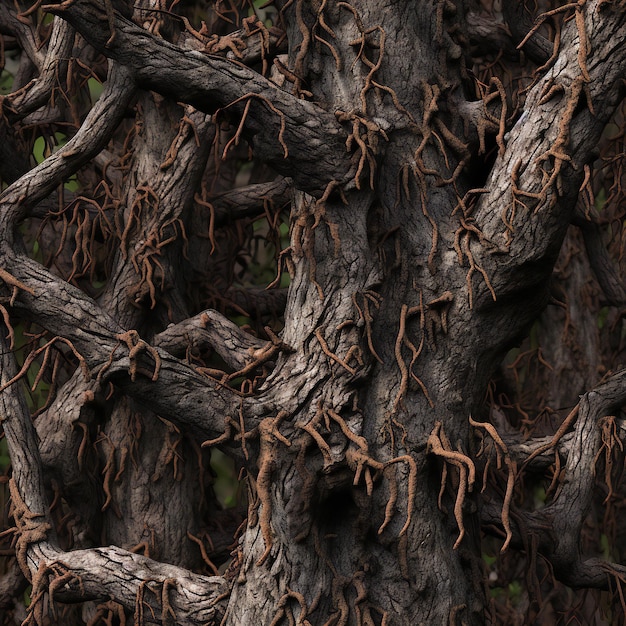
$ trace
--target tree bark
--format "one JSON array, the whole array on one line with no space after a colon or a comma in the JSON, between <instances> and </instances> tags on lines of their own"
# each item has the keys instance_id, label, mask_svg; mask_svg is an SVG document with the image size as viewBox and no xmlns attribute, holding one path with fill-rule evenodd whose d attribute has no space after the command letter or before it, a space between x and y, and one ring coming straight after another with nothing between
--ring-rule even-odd
<instances>
[{"instance_id":1,"label":"tree bark","mask_svg":"<svg viewBox=\"0 0 626 626\"><path fill-rule=\"evenodd\" d=\"M620 373L584 397L573 437L526 450L504 443L493 426L479 421L489 383L508 350L520 341L548 303L551 277L599 138L624 95L626 11L622 3L597 0L568 5L572 18L563 24L555 57L519 98L517 114L509 115L511 96L498 78L480 86L468 69L471 27L465 2L274 2L287 42L286 58L274 64L286 79L282 88L254 68L258 55L234 62L237 36L217 48L190 49L181 38L147 27L150 2L134 8L120 1L77 0L45 6L57 16L47 55L56 60L77 33L109 60L105 90L70 142L29 172L0 169L9 186L0 195L0 267L2 310L45 328L79 366L36 422L38 445L8 345L2 351L3 424L14 468L11 484L19 564L33 583L32 621L43 621L42 596L61 601L114 601L133 614L135 623L355 625L484 624L486 607L481 522L499 528L505 548L523 544L522 524L512 527L510 509L517 462L545 466L548 447L563 455L568 479L546 510L518 517L537 535L549 523L538 547L566 583L601 588L607 570L623 577L624 567L582 557L577 542L590 501L596 457L602 445L597 422L624 404ZM291 277L280 335L266 328L266 341L238 328L217 311L195 307L190 267L219 274L220 265L193 255L215 245L213 229L200 244L192 228L197 211L210 210L210 228L222 227L283 205L290 186L289 244L278 258ZM94 298L76 286L91 261L78 243L65 266L72 269L67 281L26 255L18 227L54 189L102 150L121 126L131 104L137 112L130 159L119 158L121 176L108 178L109 213L117 223L107 234L115 243L105 286ZM206 519L218 516L206 450L215 446L229 454L248 477L248 517L223 576L205 552ZM216 146L224 158L242 139L283 178L203 198L211 148ZM491 438L505 462L507 487L503 501L479 495L479 430ZM70 545L62 545L48 507L44 466L57 481L66 504L77 517ZM15 123L41 103L51 66L47 56L37 86L9 101ZM529 39L530 55L545 61L547 39L538 33ZM224 361L223 371L199 362L197 354L212 349ZM598 368L592 349L582 385L592 385ZM569 287L581 289L582 268ZM233 122L226 144L219 133ZM577 318L593 324L589 310ZM557 394L551 402L573 401Z\"/></svg>"}]
</instances>

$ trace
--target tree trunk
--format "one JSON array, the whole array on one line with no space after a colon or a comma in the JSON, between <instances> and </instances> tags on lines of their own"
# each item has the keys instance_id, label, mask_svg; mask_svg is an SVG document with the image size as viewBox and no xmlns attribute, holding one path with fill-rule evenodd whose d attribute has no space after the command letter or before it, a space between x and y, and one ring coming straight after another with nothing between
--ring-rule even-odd
<instances>
[{"instance_id":1,"label":"tree trunk","mask_svg":"<svg viewBox=\"0 0 626 626\"><path fill-rule=\"evenodd\" d=\"M595 458L602 444L594 423L624 402L620 374L581 402L574 440L593 442L588 455L575 456L584 444L563 453L563 463L580 484L580 503L566 482L544 513L520 513L512 523L511 500L518 467L524 458L539 464L544 450L514 453L486 419L484 403L493 374L549 303L551 278L594 148L623 95L624 48L614 44L626 22L623 3L583 2L570 7L573 18L560 26L554 57L531 82L522 72L480 79L468 67L475 36L467 2L277 1L274 15L286 38L287 51L269 48L250 61L253 35L280 47L281 37L249 17L239 35L212 39L181 20L159 22L160 2L133 7L117 0L52 3L48 7L110 60L104 93L72 141L2 192L0 276L4 282L1 311L32 321L65 340L80 365L36 421L39 447L16 386L14 364L3 356L5 430L15 470L12 487L18 562L32 576L34 622L44 620L40 599L93 600L90 625L115 614L109 598L133 612L135 623L326 626L485 624L487 604L483 535L486 524L498 536L501 547L527 548L524 529L537 536L537 546L567 584L600 587L604 563L584 560L576 542L557 540L574 530L577 538L591 497ZM137 123L122 143L130 149L102 169L107 203L114 204L116 226L101 226L108 248L106 283L101 292L75 277L79 252L65 257L69 283L26 256L15 227L65 179L102 151L133 101ZM292 185L288 245L279 255L279 269L290 273L280 337L266 328L267 342L237 328L216 311L203 310L213 294L242 311L230 296L238 253L254 228L228 224L268 210L267 197L283 202L287 185ZM207 554L207 528L225 517L212 490L208 448L222 449L245 471L248 489L247 521L223 576ZM218 196L240 167L235 157L219 169L210 159L211 148L222 160L246 138L256 158L288 178L255 188L262 200ZM49 511L43 482L52 475L75 521L68 534ZM490 439L494 458L503 463L499 485L488 495L479 493L489 469L485 440ZM588 344L587 367L576 367L581 386L595 383L597 343ZM579 263L563 282L569 293L581 292L588 266ZM93 240L81 248L81 221L71 222L77 250L84 254L83 270L92 264ZM541 56L551 45L538 29L529 40L528 56ZM273 82L248 66L275 55ZM552 404L575 401L569 393L549 395ZM594 309L578 310L577 320L593 323ZM198 356L208 343L223 361ZM215 224L224 227L215 257ZM209 552L223 559L224 540Z\"/></svg>"}]
</instances>

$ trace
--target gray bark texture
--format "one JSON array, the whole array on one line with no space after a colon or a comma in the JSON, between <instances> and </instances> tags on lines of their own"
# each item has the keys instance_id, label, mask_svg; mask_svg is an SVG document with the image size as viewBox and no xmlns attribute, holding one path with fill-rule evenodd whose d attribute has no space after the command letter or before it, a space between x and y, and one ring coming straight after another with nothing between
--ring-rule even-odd
<instances>
[{"instance_id":1,"label":"gray bark texture","mask_svg":"<svg viewBox=\"0 0 626 626\"><path fill-rule=\"evenodd\" d=\"M624 623L625 542L614 521L624 503L622 406L626 403L623 260L625 199L626 4L617 0L536 3L459 0L304 0L185 2L166 0L69 0L44 4L0 0L0 62L13 80L0 100L0 313L2 317L0 415L10 461L1 484L5 510L0 587L0 624L128 624L362 626ZM232 462L235 506L226 509L217 496L216 453ZM569 588L591 590L585 602L572 601ZM47 144L43 157L32 157L36 139ZM20 602L29 584L30 605Z\"/></svg>"}]
</instances>

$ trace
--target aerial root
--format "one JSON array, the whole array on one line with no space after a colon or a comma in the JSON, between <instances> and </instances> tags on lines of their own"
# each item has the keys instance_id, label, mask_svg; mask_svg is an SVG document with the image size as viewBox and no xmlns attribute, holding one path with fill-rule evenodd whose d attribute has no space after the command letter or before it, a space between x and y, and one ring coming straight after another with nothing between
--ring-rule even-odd
<instances>
[{"instance_id":1,"label":"aerial root","mask_svg":"<svg viewBox=\"0 0 626 626\"><path fill-rule=\"evenodd\" d=\"M574 9L576 24L579 35L579 41L578 62L583 76L587 82L590 80L587 65L587 57L591 50L591 46L586 31L582 9L586 5L586 0L578 0L545 12L536 17L533 26L516 48L521 49L536 32L547 19L561 13ZM546 68L544 67L538 69L537 73Z\"/></svg>"},{"instance_id":2,"label":"aerial root","mask_svg":"<svg viewBox=\"0 0 626 626\"><path fill-rule=\"evenodd\" d=\"M376 166L375 156L378 152L379 141L378 137L381 136L388 142L388 138L384 130L376 123L372 120L367 118L364 113L358 113L354 111L348 112L337 110L335 114L338 122L352 122L352 130L346 141L346 148L349 152L355 143L359 151L359 159L356 174L355 172L354 182L357 189L361 190L361 184L360 179L366 165L368 166L370 188L374 190Z\"/></svg>"},{"instance_id":3,"label":"aerial root","mask_svg":"<svg viewBox=\"0 0 626 626\"><path fill-rule=\"evenodd\" d=\"M345 369L348 372L352 375L356 375L356 370L346 363L346 361L348 357L347 355L346 360L342 359L332 351L329 347L327 342L322 334L321 328L317 328L314 333L325 355Z\"/></svg>"},{"instance_id":4,"label":"aerial root","mask_svg":"<svg viewBox=\"0 0 626 626\"><path fill-rule=\"evenodd\" d=\"M16 538L15 545L16 559L22 571L27 579L31 580L30 569L27 562L27 554L28 548L31 544L46 541L48 533L52 528L48 522L44 521L45 515L34 513L29 510L21 495L13 478L9 479L9 488L11 499L11 513L16 524L15 531Z\"/></svg>"},{"instance_id":5,"label":"aerial root","mask_svg":"<svg viewBox=\"0 0 626 626\"><path fill-rule=\"evenodd\" d=\"M477 263L473 255L471 248L472 237L476 237L481 244L490 244L480 229L476 226L471 218L460 218L460 225L455 233L453 245L458 257L459 263L462 267L464 258L467 258L469 265L469 269L466 276L466 281L468 292L468 296L470 309L473 308L473 293L472 278L474 273L477 272L481 274L494 302L497 300L496 294L488 275L484 268Z\"/></svg>"},{"instance_id":6,"label":"aerial root","mask_svg":"<svg viewBox=\"0 0 626 626\"><path fill-rule=\"evenodd\" d=\"M58 342L65 344L77 358L86 381L90 380L91 375L85 359L78 352L70 340L62 337L55 337L36 350L32 350L25 360L23 365L18 373L12 378L0 387L0 393L25 376L30 366L40 354L44 355L38 372L31 387L31 391L34 391L40 382L49 364L51 348Z\"/></svg>"},{"instance_id":7,"label":"aerial root","mask_svg":"<svg viewBox=\"0 0 626 626\"><path fill-rule=\"evenodd\" d=\"M267 325L264 329L270 340L263 347L255 349L249 347L249 353L252 360L241 370L234 372L227 376L226 380L229 381L242 376L245 376L265 363L273 359L275 355L282 351L287 352L293 352L293 348L284 343Z\"/></svg>"},{"instance_id":8,"label":"aerial root","mask_svg":"<svg viewBox=\"0 0 626 626\"><path fill-rule=\"evenodd\" d=\"M308 275L311 282L316 288L321 301L325 298L323 289L316 279L315 239L314 234L315 229L323 222L328 227L333 243L335 256L338 256L341 248L341 243L337 224L328 218L325 203L332 192L338 185L337 181L332 181L326 186L323 196L314 203L304 203L302 211L298 216L293 225L291 238L292 246L288 249L297 258L305 257L308 262ZM288 263L288 267L291 274L295 274L295 265L288 255L285 259Z\"/></svg>"},{"instance_id":9,"label":"aerial root","mask_svg":"<svg viewBox=\"0 0 626 626\"><path fill-rule=\"evenodd\" d=\"M242 414L240 412L240 422L238 423L230 416L226 416L225 421L225 430L221 435L213 439L204 441L200 447L210 447L231 441L241 440L242 452L245 459L249 461L249 453L246 446L247 440L258 436L258 429L255 428L250 431L245 431L245 425ZM233 432L237 433L233 438Z\"/></svg>"},{"instance_id":10,"label":"aerial root","mask_svg":"<svg viewBox=\"0 0 626 626\"><path fill-rule=\"evenodd\" d=\"M329 50L335 61L335 66L337 71L340 72L343 66L341 59L337 50L331 43L319 35L316 31L318 24L332 39L336 39L336 35L332 28L325 22L324 10L328 0L322 0L321 4L316 15L316 21L311 31L314 40L326 46Z\"/></svg>"},{"instance_id":11,"label":"aerial root","mask_svg":"<svg viewBox=\"0 0 626 626\"><path fill-rule=\"evenodd\" d=\"M461 452L453 450L443 430L442 422L437 421L428 439L427 446L427 452L443 459L444 463L444 471L442 475L441 490L444 490L447 477L447 466L456 468L458 481L457 494L454 509L454 513L459 531L459 535L453 547L457 549L465 535L465 528L463 520L463 505L467 492L472 490L475 479L475 465L470 457Z\"/></svg>"},{"instance_id":12,"label":"aerial root","mask_svg":"<svg viewBox=\"0 0 626 626\"><path fill-rule=\"evenodd\" d=\"M57 562L47 565L42 561L37 571L33 577L32 582L31 601L29 606L27 619L23 622L23 626L40 626L49 622L48 612L56 622L58 618L54 597L56 591L68 585L78 584L82 592L83 588L81 577L77 576L62 563ZM46 594L49 599L46 601Z\"/></svg>"},{"instance_id":13,"label":"aerial root","mask_svg":"<svg viewBox=\"0 0 626 626\"><path fill-rule=\"evenodd\" d=\"M555 456L558 456L558 452L556 448L561 438L566 434L568 430L573 424L579 412L580 404L577 404L566 417L550 441L546 444L535 449L527 458L522 465L521 470L523 470L533 459L549 450L554 450Z\"/></svg>"},{"instance_id":14,"label":"aerial root","mask_svg":"<svg viewBox=\"0 0 626 626\"><path fill-rule=\"evenodd\" d=\"M131 381L135 381L138 371L138 357L143 353L148 353L153 359L155 364L151 379L154 383L158 378L159 373L162 363L161 358L157 350L142 340L136 330L128 330L123 333L116 335L117 343L111 353L108 361L103 366L98 374L97 379L99 381L112 365L115 353L118 347L125 343L129 351L129 370Z\"/></svg>"},{"instance_id":15,"label":"aerial root","mask_svg":"<svg viewBox=\"0 0 626 626\"><path fill-rule=\"evenodd\" d=\"M490 423L486 422L477 422L469 415L469 424L475 428L481 428L485 430L494 442L496 451L497 469L501 469L503 457L508 471L506 488L501 517L506 536L505 541L501 549L502 553L506 551L512 538L512 534L510 522L510 507L513 495L513 491L516 475L516 464L511 458L507 447L494 426Z\"/></svg>"},{"instance_id":16,"label":"aerial root","mask_svg":"<svg viewBox=\"0 0 626 626\"><path fill-rule=\"evenodd\" d=\"M463 603L455 606L451 608L448 620L449 626L456 626L457 622L457 617L459 614L467 609L467 605ZM466 625L465 619L461 623Z\"/></svg>"},{"instance_id":17,"label":"aerial root","mask_svg":"<svg viewBox=\"0 0 626 626\"><path fill-rule=\"evenodd\" d=\"M187 114L187 111L181 118L179 122L179 126L177 134L171 144L165 159L159 169L162 171L168 169L176 161L180 149L186 141L190 132L193 134L197 148L200 146L200 142L195 124ZM189 105L186 108L188 112L192 109Z\"/></svg>"},{"instance_id":18,"label":"aerial root","mask_svg":"<svg viewBox=\"0 0 626 626\"><path fill-rule=\"evenodd\" d=\"M103 512L112 505L117 510L117 506L113 500L113 495L111 489L111 485L113 481L119 479L125 468L125 463L128 452L127 447L122 447L121 456L118 472L114 474L116 466L115 459L116 447L109 435L101 431L99 437L95 443L101 445L106 444L108 451L105 464L101 472L103 476L103 490L105 497L105 501L100 509Z\"/></svg>"},{"instance_id":19,"label":"aerial root","mask_svg":"<svg viewBox=\"0 0 626 626\"><path fill-rule=\"evenodd\" d=\"M20 281L7 271L1 268L0 269L0 279L6 284L12 288L12 295L10 301L10 306L13 306L19 291L21 290L34 296L35 295L35 291Z\"/></svg>"},{"instance_id":20,"label":"aerial root","mask_svg":"<svg viewBox=\"0 0 626 626\"><path fill-rule=\"evenodd\" d=\"M365 327L366 338L369 351L379 363L383 364L382 360L374 348L372 336L372 322L375 320L370 312L370 301L376 309L379 309L382 298L378 293L367 289L365 292L352 294L352 301L359 315L359 320ZM361 295L362 299L362 305L360 306L357 300L357 295Z\"/></svg>"},{"instance_id":21,"label":"aerial root","mask_svg":"<svg viewBox=\"0 0 626 626\"><path fill-rule=\"evenodd\" d=\"M345 453L345 459L354 473L352 486L357 487L364 480L367 497L372 495L376 479L381 475L385 475L389 482L390 497L386 506L384 520L378 531L380 535L391 521L395 511L395 507L398 497L398 486L397 471L391 477L389 469L403 463L408 467L407 496L407 515L405 523L399 533L400 537L405 534L412 520L413 510L417 487L417 465L414 458L408 454L399 456L384 462L377 461L370 455L367 440L362 436L354 432L347 423L345 418L332 408L324 407L320 401L314 418L305 424L299 423L295 425L307 433L318 447L327 466L337 461L333 456L331 449L318 428L322 426L330 434L333 422L337 425L344 436L355 447L349 447Z\"/></svg>"},{"instance_id":22,"label":"aerial root","mask_svg":"<svg viewBox=\"0 0 626 626\"><path fill-rule=\"evenodd\" d=\"M117 618L120 626L126 626L126 617L124 607L120 604L109 599L109 601L96 605L96 611L86 626L97 626L97 624L106 623L106 624L113 623L113 618Z\"/></svg>"},{"instance_id":23,"label":"aerial root","mask_svg":"<svg viewBox=\"0 0 626 626\"><path fill-rule=\"evenodd\" d=\"M156 623L158 619L156 615L152 604L146 600L146 590L152 593L156 600L157 605L161 606L160 622L164 626L172 622L177 623L176 619L176 614L170 602L169 595L170 590L176 587L176 579L168 578L162 581L154 580L145 580L141 582L138 588L135 601L134 624L140 625L145 623L144 612L146 605L150 612L150 621Z\"/></svg>"},{"instance_id":24,"label":"aerial root","mask_svg":"<svg viewBox=\"0 0 626 626\"><path fill-rule=\"evenodd\" d=\"M448 318L449 310L454 300L454 296L452 292L447 290L440 296L426 303L425 308L426 308L425 317L426 333L432 346L436 347L435 335L440 332L446 335L448 332Z\"/></svg>"},{"instance_id":25,"label":"aerial root","mask_svg":"<svg viewBox=\"0 0 626 626\"><path fill-rule=\"evenodd\" d=\"M499 150L500 157L505 153L504 136L506 132L507 110L507 101L505 89L500 79L496 77L492 77L486 90L479 84L481 92L482 116L473 121L476 125L479 139L479 154L486 154L486 148L485 140L487 131L497 131L496 140ZM488 107L493 101L499 99L500 101L500 114L497 118L489 111ZM493 85L497 91L489 91Z\"/></svg>"},{"instance_id":26,"label":"aerial root","mask_svg":"<svg viewBox=\"0 0 626 626\"><path fill-rule=\"evenodd\" d=\"M569 85L548 83L540 97L538 105L545 104L556 95L562 93L565 99L557 129L557 135L551 146L533 161L535 170L541 172L542 179L540 192L525 192L519 188L519 171L522 163L518 162L511 171L512 205L503 209L503 220L508 230L512 232L512 223L515 216L517 206L530 209L519 197L535 200L533 209L535 213L546 205L549 209L557 200L557 196L560 189L560 174L564 163L571 162L571 157L568 153L571 123L580 101L581 97L585 97L589 111L593 114L594 110L588 85L590 78L587 65L587 59L591 49L585 25L583 10L587 0L578 0L544 13L537 18L533 27L518 47L523 46L547 18L571 9L575 11L575 21L579 36L578 59L580 73ZM555 53L549 63L556 57L558 42L555 39ZM551 189L557 192L550 195ZM544 68L538 68L538 72Z\"/></svg>"},{"instance_id":27,"label":"aerial root","mask_svg":"<svg viewBox=\"0 0 626 626\"><path fill-rule=\"evenodd\" d=\"M116 216L116 224L120 241L120 250L123 260L128 259L129 240L135 226L141 226L144 215L144 211L151 211L151 215L156 215L159 208L160 198L149 185L139 185L136 189L136 194L129 211L128 218L123 226L119 222L119 216Z\"/></svg>"},{"instance_id":28,"label":"aerial root","mask_svg":"<svg viewBox=\"0 0 626 626\"><path fill-rule=\"evenodd\" d=\"M435 177L438 185L454 184L471 155L467 145L448 128L443 121L436 115L439 110L439 100L442 94L441 88L436 84L432 84L422 81L422 87L424 95L424 109L421 124L416 124L416 129L421 135L422 139L414 154L415 167L414 171L418 172L420 177L431 176ZM429 144L434 145L439 151L451 175L445 179L438 170L427 167L423 158L424 151ZM458 161L450 162L447 147L451 148L452 152L458 157Z\"/></svg>"},{"instance_id":29,"label":"aerial root","mask_svg":"<svg viewBox=\"0 0 626 626\"><path fill-rule=\"evenodd\" d=\"M139 281L128 288L129 297L134 297L133 303L139 305L146 288L150 299L150 308L154 309L157 304L157 294L155 270L159 270L160 278L160 292L164 292L166 288L166 273L159 259L162 253L163 248L179 239L179 233L185 245L187 241L185 226L180 218L172 218L161 225L158 229L154 228L146 236L140 245L136 246L131 257L131 261L136 273L140 276ZM170 229L169 237L165 234Z\"/></svg>"},{"instance_id":30,"label":"aerial root","mask_svg":"<svg viewBox=\"0 0 626 626\"><path fill-rule=\"evenodd\" d=\"M606 416L600 421L602 442L595 459L596 464L604 450L604 477L608 492L602 504L608 504L615 495L612 480L612 472L614 461L614 451L617 446L620 450L620 454L623 453L624 447L619 435L616 416Z\"/></svg>"},{"instance_id":31,"label":"aerial root","mask_svg":"<svg viewBox=\"0 0 626 626\"><path fill-rule=\"evenodd\" d=\"M263 418L258 427L259 439L259 455L257 463L258 471L256 482L256 490L259 504L261 508L258 520L265 545L265 550L256 563L260 566L265 562L270 554L273 543L271 524L271 514L272 510L271 497L272 482L271 477L272 473L275 468L277 459L278 442L291 447L291 442L279 432L278 428L281 422L290 415L286 411L281 411L274 417Z\"/></svg>"},{"instance_id":32,"label":"aerial root","mask_svg":"<svg viewBox=\"0 0 626 626\"><path fill-rule=\"evenodd\" d=\"M202 539L193 535L193 534L188 531L186 536L192 541L198 545L201 553L202 558L204 562L209 568L213 574L213 575L218 576L219 572L217 568L210 558L207 553L206 548Z\"/></svg>"},{"instance_id":33,"label":"aerial root","mask_svg":"<svg viewBox=\"0 0 626 626\"><path fill-rule=\"evenodd\" d=\"M393 405L393 413L397 411L407 392L409 379L410 377L417 383L429 404L432 409L434 404L423 381L414 373L413 367L422 352L425 340L425 310L423 304L423 295L421 289L419 296L420 300L418 306L410 308L405 304L401 306L399 329L395 344L394 351L397 363L401 373L401 377L400 386ZM408 317L419 312L420 316L420 324L421 338L418 348L411 342L406 333L406 324ZM411 360L408 366L405 362L402 353L402 346L408 347L412 354Z\"/></svg>"},{"instance_id":34,"label":"aerial root","mask_svg":"<svg viewBox=\"0 0 626 626\"><path fill-rule=\"evenodd\" d=\"M371 473L371 469L380 474L384 474L387 469L397 464L405 463L409 469L409 475L407 489L407 514L405 523L399 533L400 538L406 533L412 521L414 502L417 489L417 464L411 455L404 455L394 458L384 463L377 461L370 456L366 448L357 450L351 449L346 452L346 459L355 473L353 483L354 487L359 484L361 476L364 475L367 496L372 496L374 480ZM398 492L398 481L389 481L390 489L390 496L386 507L384 520L378 530L378 534L382 534L394 515Z\"/></svg>"},{"instance_id":35,"label":"aerial root","mask_svg":"<svg viewBox=\"0 0 626 626\"><path fill-rule=\"evenodd\" d=\"M300 613L297 622L298 626L310 626L310 622L306 619L309 609L304 597L301 593L287 589L287 591L280 599L277 606L277 611L270 625L271 626L278 626L280 623L283 617L287 617L290 624L296 624L291 607L289 606L290 600L294 600L300 605Z\"/></svg>"},{"instance_id":36,"label":"aerial root","mask_svg":"<svg viewBox=\"0 0 626 626\"><path fill-rule=\"evenodd\" d=\"M252 93L248 93L235 100L219 110L216 114L240 103L245 102L242 118L235 136L231 139L227 145L228 148L234 142L236 146L243 130L244 123L250 108L251 102L255 99L260 101L279 117L280 125L278 135L278 140L283 150L283 157L287 158L289 154L288 147L284 140L284 134L286 129L285 114L278 109L265 97L261 95ZM221 158L225 158L225 151Z\"/></svg>"},{"instance_id":37,"label":"aerial root","mask_svg":"<svg viewBox=\"0 0 626 626\"><path fill-rule=\"evenodd\" d=\"M7 335L9 346L8 345L9 350L13 350L15 346L14 339L15 339L13 326L10 321L10 317L8 311L4 306L0 304L0 313L2 317L4 324L7 330Z\"/></svg>"}]
</instances>

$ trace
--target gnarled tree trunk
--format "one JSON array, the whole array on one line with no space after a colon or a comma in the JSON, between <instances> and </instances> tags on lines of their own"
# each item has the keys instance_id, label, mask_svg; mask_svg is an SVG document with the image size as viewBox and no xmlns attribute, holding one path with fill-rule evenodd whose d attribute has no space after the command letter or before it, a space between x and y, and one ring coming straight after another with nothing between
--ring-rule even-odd
<instances>
[{"instance_id":1,"label":"gnarled tree trunk","mask_svg":"<svg viewBox=\"0 0 626 626\"><path fill-rule=\"evenodd\" d=\"M55 602L88 602L82 616L67 612L65 619L93 624L132 611L135 623L360 625L484 624L488 607L482 546L484 532L495 533L504 549L539 550L561 581L573 586L608 588L606 572L623 581L626 569L580 554L578 539L592 493L595 462L602 444L596 421L615 412L623 401L623 375L614 376L583 399L566 424L577 428L568 439L520 443L502 423L484 421L488 387L507 352L523 338L549 301L551 275L570 222L586 220L575 209L580 190L588 187L595 149L624 94L626 10L621 2L589 1L557 9L517 34L526 12L507 11L512 39L497 20L466 2L276 1L270 28L256 17L244 18L241 31L226 32L223 17L241 18L242 9L220 3L201 28L172 15L177 3L79 0L45 6L56 17L38 81L5 98L3 132L15 134L40 103L30 105L50 71L70 75L60 60L86 54L83 40L108 59L104 91L69 142L29 172L14 163L0 172L9 185L0 195L0 273L5 323L27 321L48 332L66 363L57 395L32 424L18 385L9 337L2 353L2 417L13 466L11 485L19 564L34 584L30 620L45 623L45 594ZM250 216L266 215L277 224L289 198L289 242L278 256L279 270L290 274L281 330L256 338L207 305L253 314L250 300L238 305L233 281L252 230ZM522 461L544 470L558 442L556 475L564 465L567 479L542 511L511 511L513 490ZM208 451L216 447L232 457L248 478L247 522L220 509L212 489ZM286 177L232 191L247 141L255 161ZM25 51L35 32L27 12L5 5L0 22ZM22 235L30 225L43 218L41 241L58 251L49 267L26 255ZM56 210L49 194L77 171L82 188ZM508 61L477 79L478 57L495 44ZM498 480L479 494L490 459L499 465ZM568 12L552 41L539 26ZM226 537L239 525L240 532L226 572ZM251 293L259 312L282 302ZM533 63L512 72L521 59L518 42ZM608 298L618 305L624 289L617 282ZM51 489L64 503L50 514ZM596 267L602 285L614 269ZM35 346L45 372L49 352ZM133 107L135 126L123 121Z\"/></svg>"}]
</instances>

